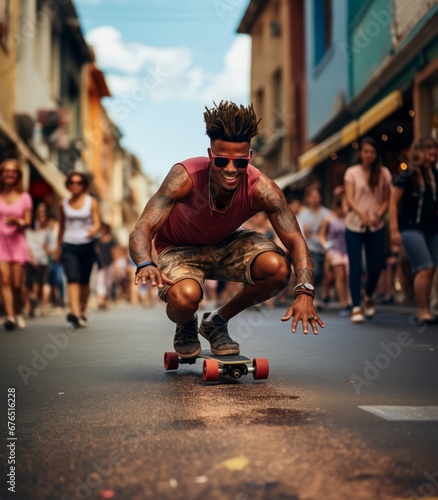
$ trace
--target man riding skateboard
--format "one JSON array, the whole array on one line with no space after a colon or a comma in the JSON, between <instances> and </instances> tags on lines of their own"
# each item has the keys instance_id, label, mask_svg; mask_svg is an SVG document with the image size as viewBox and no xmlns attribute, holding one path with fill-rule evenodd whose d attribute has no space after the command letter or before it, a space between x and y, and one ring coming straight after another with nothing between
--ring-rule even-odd
<instances>
[{"instance_id":1,"label":"man riding skateboard","mask_svg":"<svg viewBox=\"0 0 438 500\"><path fill-rule=\"evenodd\" d=\"M158 190L149 201L130 236L130 254L137 267L135 284L146 284L149 279L153 286L158 286L160 298L167 303L166 311L170 320L177 324L173 347L181 358L193 358L201 352L198 333L208 340L213 353L219 355L240 354L239 344L228 335L228 321L242 311L275 296L287 285L291 271L283 250L270 239L255 231L238 229L244 222L259 212L265 212L278 236L291 256L298 283L294 290L294 301L280 320L285 321L293 318L291 331L295 333L299 320L303 325L303 332L307 335L309 323L314 334L318 334L318 326L325 327L314 307L313 266L312 259L293 212L289 208L281 189L270 179L249 163L252 155L249 142L257 134L259 124L252 105L245 107L224 101L203 113L209 140L208 156L191 158L175 164L171 169ZM245 286L216 311L205 313L198 328L197 310L202 299L204 279L242 282ZM158 256L157 263L152 260L152 242L153 238Z\"/></svg>"}]
</instances>

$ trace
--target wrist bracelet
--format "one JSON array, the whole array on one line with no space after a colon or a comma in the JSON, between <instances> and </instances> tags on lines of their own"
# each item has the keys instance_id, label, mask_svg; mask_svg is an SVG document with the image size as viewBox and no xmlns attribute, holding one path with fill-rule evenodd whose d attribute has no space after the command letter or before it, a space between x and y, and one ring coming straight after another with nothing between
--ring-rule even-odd
<instances>
[{"instance_id":1,"label":"wrist bracelet","mask_svg":"<svg viewBox=\"0 0 438 500\"><path fill-rule=\"evenodd\" d=\"M146 261L137 265L136 274L142 269L149 266L157 267L157 265L152 261Z\"/></svg>"},{"instance_id":2,"label":"wrist bracelet","mask_svg":"<svg viewBox=\"0 0 438 500\"><path fill-rule=\"evenodd\" d=\"M295 298L299 295L304 294L309 296L312 297L313 300L315 296L315 292L314 291L312 292L308 290L304 289L300 289L294 292L294 298Z\"/></svg>"}]
</instances>

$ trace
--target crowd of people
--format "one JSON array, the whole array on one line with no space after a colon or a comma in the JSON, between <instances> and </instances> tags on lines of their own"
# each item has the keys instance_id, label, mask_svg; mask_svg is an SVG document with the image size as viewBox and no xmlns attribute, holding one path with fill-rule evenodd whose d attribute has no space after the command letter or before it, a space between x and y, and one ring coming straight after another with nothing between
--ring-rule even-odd
<instances>
[{"instance_id":1,"label":"crowd of people","mask_svg":"<svg viewBox=\"0 0 438 500\"><path fill-rule=\"evenodd\" d=\"M380 295L380 303L387 304L394 303L396 287L402 295L401 302L409 296L412 289L417 309L415 321L419 324L438 322L436 314L438 309L438 285L435 271L438 264L438 205L437 194L438 174L437 163L438 143L429 137L413 141L405 168L393 177L388 169L383 165L379 145L373 138L365 137L360 144L358 164L349 167L345 172L343 184L335 188L333 195L333 205L330 211L321 205L321 196L317 188L309 187L306 192L303 209L295 208L295 212L315 264L315 284L319 287L321 300L317 307L322 308L334 294L339 303L341 316L350 316L352 323L363 323L366 318L372 318L376 311L376 296Z\"/></svg>"},{"instance_id":2,"label":"crowd of people","mask_svg":"<svg viewBox=\"0 0 438 500\"><path fill-rule=\"evenodd\" d=\"M87 323L86 313L91 284L95 292L98 308L105 310L109 301L121 298L146 305L155 302L151 292L133 286L134 267L127 250L117 244L111 233L111 228L108 224L101 222L96 199L88 194L89 178L83 172L72 172L67 176L66 185L72 196L60 202L57 214L50 213L48 206L42 202L34 206L31 196L23 190L22 180L23 174L18 160L10 159L0 164L0 258L1 304L5 317L3 324L6 330L26 329L26 319L64 310L68 301L68 311L66 319L76 327L85 327Z\"/></svg>"},{"instance_id":3,"label":"crowd of people","mask_svg":"<svg viewBox=\"0 0 438 500\"><path fill-rule=\"evenodd\" d=\"M314 265L314 282L317 289L316 307L321 310L330 301L339 303L339 315L350 317L352 323L361 323L375 315L377 302L387 304L394 302L396 290L407 298L412 293L417 306L416 321L420 324L437 322L437 277L435 271L438 264L438 195L437 142L432 139L417 139L412 143L405 169L393 176L383 164L378 143L373 138L364 138L359 147L359 162L346 170L343 184L333 190L331 209L324 207L318 187L309 185L302 200L295 197L290 202L310 251ZM64 308L68 299L67 320L77 327L85 327L87 323L86 311L90 293L90 281L94 286L98 308L107 309L109 301L122 298L134 304L153 305L157 300L157 290L149 285L138 287L134 285L135 265L129 256L128 249L119 246L112 235L110 226L101 220L96 199L88 194L89 178L83 172L72 172L67 176L66 185L72 196L60 202L57 214L52 214L43 202L34 207L30 195L23 191L23 175L18 160L10 159L0 164L0 266L1 296L5 330L26 328L26 318L48 314L50 307ZM221 306L242 287L239 283L207 280L204 285L204 304ZM257 231L282 246L265 214L261 212L244 224L244 228ZM277 296L264 302L262 307L283 306L293 295L295 280L292 272L289 285Z\"/></svg>"}]
</instances>

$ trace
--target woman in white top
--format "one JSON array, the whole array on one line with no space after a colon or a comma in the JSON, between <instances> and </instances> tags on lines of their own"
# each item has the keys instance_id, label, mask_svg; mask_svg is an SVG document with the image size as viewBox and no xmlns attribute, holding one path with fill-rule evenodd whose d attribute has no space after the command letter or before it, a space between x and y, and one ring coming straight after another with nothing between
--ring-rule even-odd
<instances>
[{"instance_id":1,"label":"woman in white top","mask_svg":"<svg viewBox=\"0 0 438 500\"><path fill-rule=\"evenodd\" d=\"M353 306L351 318L352 323L364 323L365 317L372 318L375 313L375 305L373 295L384 264L385 236L385 216L388 210L392 179L390 171L382 165L379 145L372 137L366 137L361 141L360 152L360 163L347 169L344 178L346 200L350 211L347 215L345 221L346 225L345 238L349 260L349 280ZM365 289L365 297L362 310L361 301L362 249L365 249L366 268L367 279Z\"/></svg>"},{"instance_id":2,"label":"woman in white top","mask_svg":"<svg viewBox=\"0 0 438 500\"><path fill-rule=\"evenodd\" d=\"M67 320L77 327L87 326L85 313L89 295L89 284L92 267L95 260L94 238L100 229L100 219L97 201L88 194L89 180L83 172L71 172L66 178L66 187L72 194L71 199L60 201L60 224L58 238L58 260L61 259L67 279L67 285L71 311L67 316Z\"/></svg>"}]
</instances>

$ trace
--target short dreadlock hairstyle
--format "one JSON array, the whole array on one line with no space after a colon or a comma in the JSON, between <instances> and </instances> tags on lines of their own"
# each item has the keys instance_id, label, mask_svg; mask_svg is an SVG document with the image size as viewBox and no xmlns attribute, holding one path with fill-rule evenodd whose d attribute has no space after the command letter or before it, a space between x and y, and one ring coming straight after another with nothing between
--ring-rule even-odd
<instances>
[{"instance_id":1,"label":"short dreadlock hairstyle","mask_svg":"<svg viewBox=\"0 0 438 500\"><path fill-rule=\"evenodd\" d=\"M206 124L206 133L211 140L218 139L231 142L250 142L252 137L258 134L258 125L261 119L257 119L252 103L247 107L239 106L232 102L225 101L221 101L218 106L215 102L214 107L210 109L206 108L206 112L204 112L204 120Z\"/></svg>"}]
</instances>

